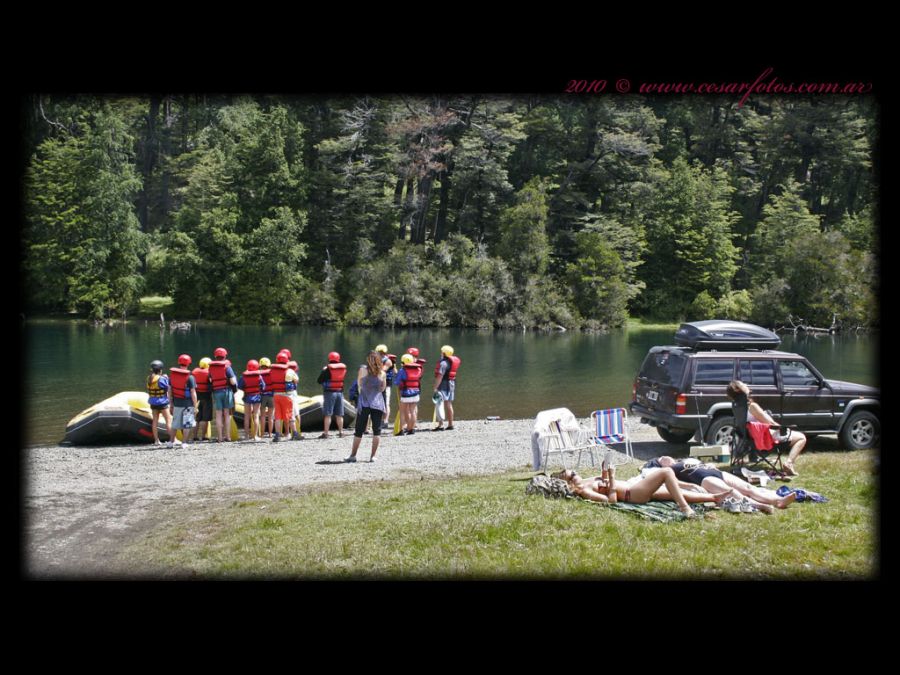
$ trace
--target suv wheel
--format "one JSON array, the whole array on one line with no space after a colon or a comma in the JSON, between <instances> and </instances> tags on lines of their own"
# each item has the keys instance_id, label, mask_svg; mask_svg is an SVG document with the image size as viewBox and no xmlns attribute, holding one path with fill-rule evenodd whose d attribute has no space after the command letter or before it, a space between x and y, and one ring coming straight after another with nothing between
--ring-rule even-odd
<instances>
[{"instance_id":1,"label":"suv wheel","mask_svg":"<svg viewBox=\"0 0 900 675\"><path fill-rule=\"evenodd\" d=\"M666 442L676 444L682 444L686 443L693 438L696 432L688 429L668 429L661 427L657 427L657 431L660 437Z\"/></svg>"},{"instance_id":2,"label":"suv wheel","mask_svg":"<svg viewBox=\"0 0 900 675\"><path fill-rule=\"evenodd\" d=\"M734 430L734 418L729 415L723 415L716 418L707 429L706 438L707 445L730 445Z\"/></svg>"},{"instance_id":3,"label":"suv wheel","mask_svg":"<svg viewBox=\"0 0 900 675\"><path fill-rule=\"evenodd\" d=\"M840 439L843 446L851 450L872 448L880 437L880 423L878 419L873 413L866 411L859 411L852 413L841 430Z\"/></svg>"}]
</instances>

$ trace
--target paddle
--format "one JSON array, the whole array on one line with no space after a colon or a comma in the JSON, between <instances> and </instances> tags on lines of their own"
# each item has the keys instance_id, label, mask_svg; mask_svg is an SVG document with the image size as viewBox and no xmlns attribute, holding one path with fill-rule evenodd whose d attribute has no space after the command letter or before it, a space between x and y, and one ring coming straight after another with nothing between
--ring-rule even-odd
<instances>
[{"instance_id":1,"label":"paddle","mask_svg":"<svg viewBox=\"0 0 900 675\"><path fill-rule=\"evenodd\" d=\"M395 419L393 435L396 436L400 435L401 427L401 423L400 414L401 410L400 405L400 388L396 386L397 392L397 401L398 409L397 414Z\"/></svg>"}]
</instances>

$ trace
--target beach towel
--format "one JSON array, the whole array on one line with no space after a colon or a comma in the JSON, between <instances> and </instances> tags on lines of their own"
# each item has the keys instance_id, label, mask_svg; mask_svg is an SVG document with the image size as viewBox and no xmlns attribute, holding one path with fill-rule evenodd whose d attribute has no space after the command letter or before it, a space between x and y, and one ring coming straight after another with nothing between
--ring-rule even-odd
<instances>
[{"instance_id":1,"label":"beach towel","mask_svg":"<svg viewBox=\"0 0 900 675\"><path fill-rule=\"evenodd\" d=\"M653 501L643 504L636 504L624 502L618 502L606 505L610 508L628 512L643 519L659 522L674 522L689 519L679 509L676 503L669 501ZM691 509L699 516L704 515L712 509L703 504L691 504Z\"/></svg>"},{"instance_id":2,"label":"beach towel","mask_svg":"<svg viewBox=\"0 0 900 675\"><path fill-rule=\"evenodd\" d=\"M527 495L539 494L547 498L573 498L595 505L628 512L641 518L658 522L673 522L687 519L674 502L664 501L652 501L645 504L638 504L618 502L613 504L603 504L584 499L574 494L565 481L557 478L552 478L544 474L537 474L526 484L525 491ZM698 515L706 513L711 508L701 504L693 504L692 508Z\"/></svg>"}]
</instances>

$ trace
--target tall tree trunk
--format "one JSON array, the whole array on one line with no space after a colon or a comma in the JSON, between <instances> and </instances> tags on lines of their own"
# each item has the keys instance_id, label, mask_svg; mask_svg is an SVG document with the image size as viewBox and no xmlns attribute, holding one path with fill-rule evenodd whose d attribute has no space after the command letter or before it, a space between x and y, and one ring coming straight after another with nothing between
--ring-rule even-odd
<instances>
[{"instance_id":1,"label":"tall tree trunk","mask_svg":"<svg viewBox=\"0 0 900 675\"><path fill-rule=\"evenodd\" d=\"M146 132L143 143L143 159L142 168L143 186L139 203L138 216L142 231L147 232L149 228L149 207L152 191L152 185L151 178L153 170L158 160L158 148L157 127L161 98L157 95L152 95L150 99Z\"/></svg>"},{"instance_id":2,"label":"tall tree trunk","mask_svg":"<svg viewBox=\"0 0 900 675\"><path fill-rule=\"evenodd\" d=\"M182 109L181 112L181 142L180 153L183 154L187 152L188 126L188 112L189 104L188 95L185 94L181 96L180 100Z\"/></svg>"},{"instance_id":3,"label":"tall tree trunk","mask_svg":"<svg viewBox=\"0 0 900 675\"><path fill-rule=\"evenodd\" d=\"M418 192L416 204L417 209L414 220L413 243L421 244L425 244L426 221L428 208L430 203L431 190L434 179L430 174L418 180Z\"/></svg>"},{"instance_id":4,"label":"tall tree trunk","mask_svg":"<svg viewBox=\"0 0 900 675\"><path fill-rule=\"evenodd\" d=\"M440 199L434 234L434 244L439 243L445 239L447 235L447 215L448 211L451 182L451 177L452 167L449 167L440 174L440 180L441 184L440 191Z\"/></svg>"},{"instance_id":5,"label":"tall tree trunk","mask_svg":"<svg viewBox=\"0 0 900 675\"><path fill-rule=\"evenodd\" d=\"M161 135L160 149L160 153L163 158L165 166L169 166L167 160L171 157L172 153L171 147L172 135L172 128L174 124L174 114L172 110L172 96L166 96L163 100L164 129ZM161 218L164 220L168 219L170 210L170 193L169 188L170 174L168 168L162 171L160 200L161 202Z\"/></svg>"},{"instance_id":6,"label":"tall tree trunk","mask_svg":"<svg viewBox=\"0 0 900 675\"><path fill-rule=\"evenodd\" d=\"M412 227L413 222L412 217L415 212L414 199L414 177L408 177L406 181L406 197L402 211L400 228L398 235L398 239L402 240L406 240L406 234L407 222Z\"/></svg>"}]
</instances>

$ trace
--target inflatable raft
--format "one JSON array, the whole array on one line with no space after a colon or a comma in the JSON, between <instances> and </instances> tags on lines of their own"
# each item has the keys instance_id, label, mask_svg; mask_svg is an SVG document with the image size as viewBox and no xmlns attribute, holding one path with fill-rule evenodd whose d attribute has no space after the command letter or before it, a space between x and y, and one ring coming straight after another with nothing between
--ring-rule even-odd
<instances>
[{"instance_id":1,"label":"inflatable raft","mask_svg":"<svg viewBox=\"0 0 900 675\"><path fill-rule=\"evenodd\" d=\"M151 410L146 392L127 391L121 392L90 407L72 418L67 425L63 445L122 445L153 442ZM311 397L299 396L299 409L301 428L304 432L321 431L324 418L322 411L323 396L318 395ZM235 393L235 408L230 431L231 440L240 439L239 430L243 428L244 407L242 390ZM344 398L344 416L345 428L349 428L355 421L357 409ZM164 421L160 416L157 426L159 439L164 443L169 440ZM175 434L180 439L181 431ZM332 428L337 425L333 419Z\"/></svg>"},{"instance_id":2,"label":"inflatable raft","mask_svg":"<svg viewBox=\"0 0 900 675\"><path fill-rule=\"evenodd\" d=\"M300 426L301 432L322 431L324 416L322 411L323 401L322 394L310 397L298 395ZM243 392L239 390L235 395L235 409L234 420L239 428L243 429L244 410L243 399ZM344 427L348 428L355 423L356 415L356 409L345 397L343 402L344 408ZM332 418L331 428L336 430L336 421Z\"/></svg>"}]
</instances>

